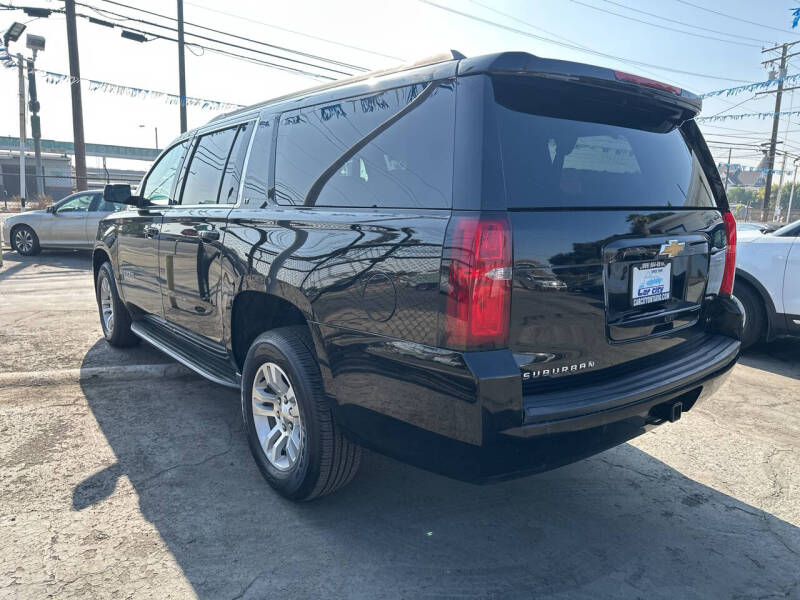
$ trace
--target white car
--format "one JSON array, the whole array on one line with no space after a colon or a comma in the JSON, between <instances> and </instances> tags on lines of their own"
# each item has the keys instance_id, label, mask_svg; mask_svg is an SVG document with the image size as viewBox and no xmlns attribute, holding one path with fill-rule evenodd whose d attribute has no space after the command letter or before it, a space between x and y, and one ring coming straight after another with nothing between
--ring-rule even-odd
<instances>
[{"instance_id":1,"label":"white car","mask_svg":"<svg viewBox=\"0 0 800 600\"><path fill-rule=\"evenodd\" d=\"M38 254L41 248L89 249L93 247L99 222L110 213L122 209L122 205L108 203L103 198L102 190L91 190L70 195L44 210L33 210L10 216L3 223L3 237L15 252L28 256Z\"/></svg>"},{"instance_id":2,"label":"white car","mask_svg":"<svg viewBox=\"0 0 800 600\"><path fill-rule=\"evenodd\" d=\"M774 232L764 234L758 231L738 231L736 266L736 276L733 294L744 308L745 320L742 340L743 348L761 341L768 341L783 335L800 335L800 221L796 221Z\"/></svg>"}]
</instances>

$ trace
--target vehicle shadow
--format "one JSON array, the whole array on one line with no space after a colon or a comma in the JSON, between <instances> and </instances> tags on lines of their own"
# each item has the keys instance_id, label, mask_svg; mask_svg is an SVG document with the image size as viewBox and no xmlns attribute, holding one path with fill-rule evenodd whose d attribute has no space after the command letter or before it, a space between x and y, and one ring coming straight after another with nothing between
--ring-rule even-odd
<instances>
[{"instance_id":1,"label":"vehicle shadow","mask_svg":"<svg viewBox=\"0 0 800 600\"><path fill-rule=\"evenodd\" d=\"M800 528L695 481L628 444L576 464L533 477L487 486L475 486L434 475L367 452L360 472L350 486L318 501L299 505L280 499L263 481L250 456L242 430L238 393L192 377L170 380L82 383L82 390L93 413L117 460L84 480L73 490L73 510L87 510L113 494L120 476L128 478L136 492L142 516L153 524L199 598L359 597L364 598L439 596L451 597L670 598L792 597L800 592Z\"/></svg>"},{"instance_id":2,"label":"vehicle shadow","mask_svg":"<svg viewBox=\"0 0 800 600\"><path fill-rule=\"evenodd\" d=\"M775 374L800 380L800 338L781 338L768 343L757 344L745 351L738 362L747 366L768 371Z\"/></svg>"},{"instance_id":3,"label":"vehicle shadow","mask_svg":"<svg viewBox=\"0 0 800 600\"><path fill-rule=\"evenodd\" d=\"M23 256L14 251L7 250L2 252L3 264L0 268L0 281L7 279L32 266L44 266L59 269L86 271L92 269L92 255L90 250L44 250L37 256Z\"/></svg>"}]
</instances>

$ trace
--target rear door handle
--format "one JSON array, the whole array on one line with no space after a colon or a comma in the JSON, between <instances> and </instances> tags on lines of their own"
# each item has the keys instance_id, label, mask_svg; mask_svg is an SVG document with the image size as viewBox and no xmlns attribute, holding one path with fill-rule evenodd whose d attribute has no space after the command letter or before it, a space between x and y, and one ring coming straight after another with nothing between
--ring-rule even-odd
<instances>
[{"instance_id":1,"label":"rear door handle","mask_svg":"<svg viewBox=\"0 0 800 600\"><path fill-rule=\"evenodd\" d=\"M219 240L220 236L219 231L215 230L203 230L199 232L199 236L204 240L209 241L214 241Z\"/></svg>"},{"instance_id":2,"label":"rear door handle","mask_svg":"<svg viewBox=\"0 0 800 600\"><path fill-rule=\"evenodd\" d=\"M151 226L147 226L144 230L144 237L147 238L151 238L156 237L159 233L159 228L157 227Z\"/></svg>"}]
</instances>

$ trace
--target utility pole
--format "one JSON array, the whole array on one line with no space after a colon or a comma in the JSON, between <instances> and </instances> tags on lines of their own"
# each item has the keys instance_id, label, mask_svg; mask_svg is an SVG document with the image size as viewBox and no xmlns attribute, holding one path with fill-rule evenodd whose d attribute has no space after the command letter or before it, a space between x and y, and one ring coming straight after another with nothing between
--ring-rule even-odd
<instances>
[{"instance_id":1,"label":"utility pole","mask_svg":"<svg viewBox=\"0 0 800 600\"><path fill-rule=\"evenodd\" d=\"M41 129L40 118L38 114L40 108L40 104L38 100L35 77L35 53L34 58L27 60L29 104L29 108L31 112L31 133L34 143L35 164L36 174L35 178L37 196L43 196L45 193L44 176L41 157Z\"/></svg>"},{"instance_id":2,"label":"utility pole","mask_svg":"<svg viewBox=\"0 0 800 600\"><path fill-rule=\"evenodd\" d=\"M728 184L730 172L730 165L732 157L732 148L729 148L729 154L727 163L726 178L725 182L724 187L725 192L727 193Z\"/></svg>"},{"instance_id":3,"label":"utility pole","mask_svg":"<svg viewBox=\"0 0 800 600\"><path fill-rule=\"evenodd\" d=\"M187 128L186 97L185 68L184 43L184 30L183 7L183 0L177 0L178 41L179 77L180 115L180 129L181 133L186 132Z\"/></svg>"},{"instance_id":4,"label":"utility pole","mask_svg":"<svg viewBox=\"0 0 800 600\"><path fill-rule=\"evenodd\" d=\"M780 210L780 201L782 196L784 175L786 166L787 153L784 149L784 154L778 187L778 191L775 206L775 213L773 216L773 221L777 221L779 216Z\"/></svg>"},{"instance_id":5,"label":"utility pole","mask_svg":"<svg viewBox=\"0 0 800 600\"><path fill-rule=\"evenodd\" d=\"M76 179L76 187L79 192L88 189L83 120L80 73L75 6L75 0L65 0L65 8L67 28L67 38L69 58L71 98L72 102L73 130Z\"/></svg>"},{"instance_id":6,"label":"utility pole","mask_svg":"<svg viewBox=\"0 0 800 600\"><path fill-rule=\"evenodd\" d=\"M780 57L762 61L761 65L769 65L780 60L778 74L779 82L776 90L758 93L757 96L766 93L776 93L774 114L772 131L768 154L768 171L766 177L762 210L762 221L769 221L769 206L772 184L772 173L774 167L778 130L779 126L782 95L785 90L782 78L786 76L786 69L787 59L800 54L800 52L788 54L789 48L800 42L794 42L790 43L786 43L762 50L762 54L778 50L782 50ZM798 89L796 87L788 89Z\"/></svg>"},{"instance_id":7,"label":"utility pole","mask_svg":"<svg viewBox=\"0 0 800 600\"><path fill-rule=\"evenodd\" d=\"M26 177L25 156L26 134L26 128L25 89L25 79L23 69L23 58L21 53L17 53L19 95L19 115L20 131L19 140L20 144L19 167L20 176L19 177L19 184L21 208L25 209L26 197Z\"/></svg>"},{"instance_id":8,"label":"utility pole","mask_svg":"<svg viewBox=\"0 0 800 600\"><path fill-rule=\"evenodd\" d=\"M789 223L791 218L792 203L796 185L797 173L797 163L798 159L793 160L793 178L792 187L789 198L786 219L786 223Z\"/></svg>"}]
</instances>

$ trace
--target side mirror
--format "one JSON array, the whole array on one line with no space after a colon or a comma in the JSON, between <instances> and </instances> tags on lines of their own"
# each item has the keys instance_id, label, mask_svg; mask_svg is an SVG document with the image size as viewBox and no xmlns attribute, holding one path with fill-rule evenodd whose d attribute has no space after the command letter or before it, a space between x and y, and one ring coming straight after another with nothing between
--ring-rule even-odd
<instances>
[{"instance_id":1,"label":"side mirror","mask_svg":"<svg viewBox=\"0 0 800 600\"><path fill-rule=\"evenodd\" d=\"M140 207L145 203L141 197L132 195L131 186L128 184L106 184L103 191L103 197L104 201L114 203Z\"/></svg>"},{"instance_id":2,"label":"side mirror","mask_svg":"<svg viewBox=\"0 0 800 600\"><path fill-rule=\"evenodd\" d=\"M56 210L56 208L54 205L50 205L45 208L47 213L55 214Z\"/></svg>"}]
</instances>

